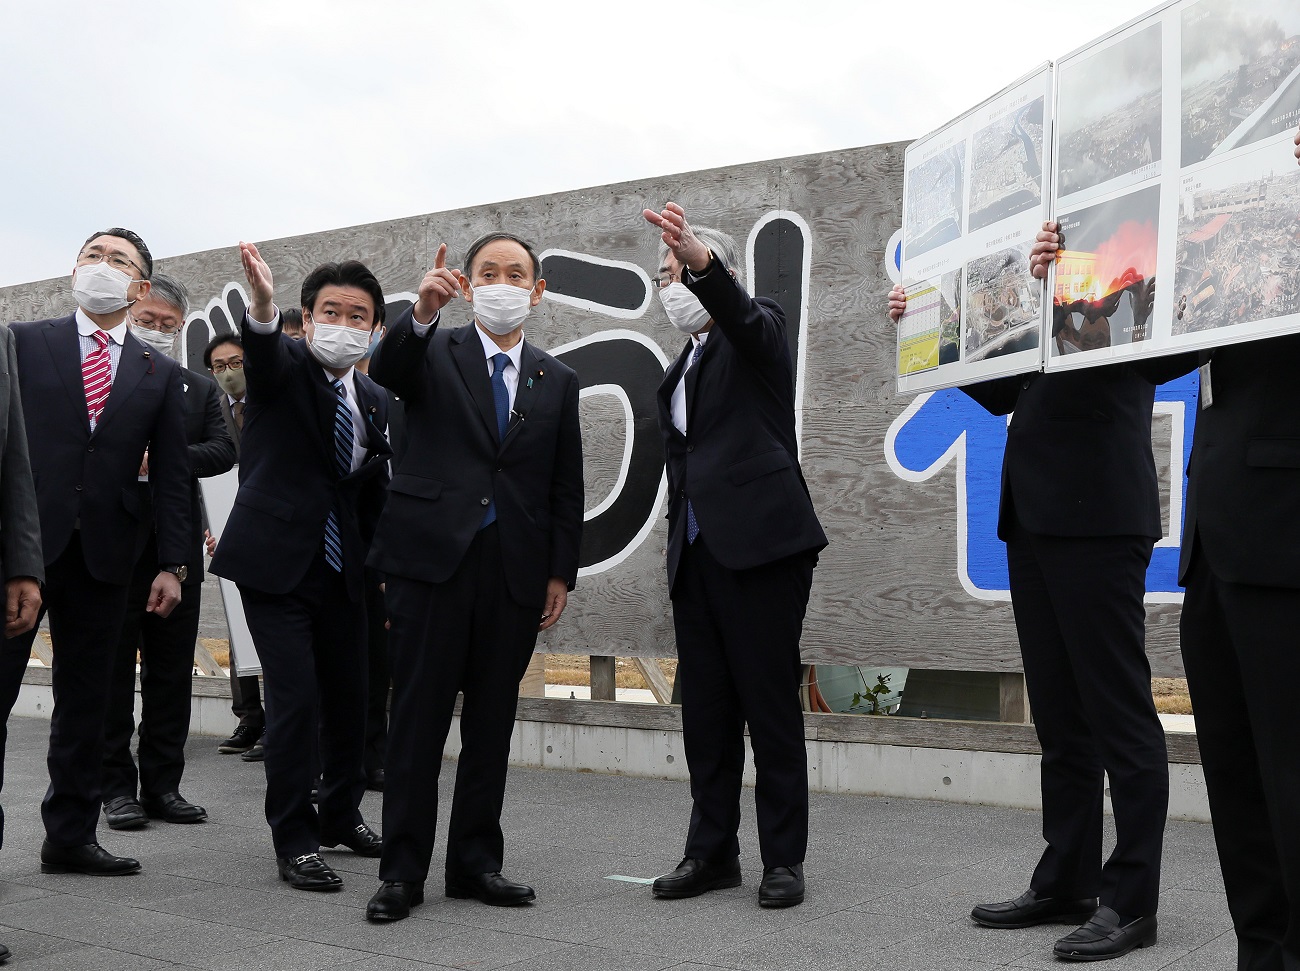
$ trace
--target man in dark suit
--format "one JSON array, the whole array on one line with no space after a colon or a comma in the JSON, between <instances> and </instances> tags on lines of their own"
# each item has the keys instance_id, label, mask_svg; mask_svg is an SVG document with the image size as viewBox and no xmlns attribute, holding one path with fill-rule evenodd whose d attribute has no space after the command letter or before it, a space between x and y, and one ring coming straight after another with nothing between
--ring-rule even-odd
<instances>
[{"instance_id":1,"label":"man in dark suit","mask_svg":"<svg viewBox=\"0 0 1300 971\"><path fill-rule=\"evenodd\" d=\"M395 472L369 563L386 575L390 662L394 686L385 787L382 885L366 907L369 920L402 920L421 901L433 849L441 759L458 691L463 693L460 754L447 843L445 894L502 906L535 900L534 890L502 877L504 843L500 821L519 684L539 633L557 622L577 577L585 498L575 372L523 338L523 323L544 292L539 260L529 245L507 233L491 233L470 245L464 275L445 267L445 243L420 285L417 303L398 317L374 354L369 373L404 400L408 444ZM438 328L440 310L460 292L472 305L476 323L454 329Z\"/></svg>"},{"instance_id":2,"label":"man in dark suit","mask_svg":"<svg viewBox=\"0 0 1300 971\"><path fill-rule=\"evenodd\" d=\"M33 482L18 378L14 339L7 327L0 326L0 573L5 585L5 638L14 638L35 627L41 605L40 586L44 576L38 509ZM21 685L22 672L26 669L27 657L6 651L1 657L4 667L0 672L0 688L5 694L5 710L11 709ZM3 748L7 735L7 725L0 721L0 789L3 785ZM0 962L10 957L9 949L0 943ZM4 813L0 806L0 847L3 843ZM19 670L9 671L11 665Z\"/></svg>"},{"instance_id":3,"label":"man in dark suit","mask_svg":"<svg viewBox=\"0 0 1300 971\"><path fill-rule=\"evenodd\" d=\"M210 378L182 367L182 393L187 450L191 471L191 541L181 603L165 619L146 612L145 599L157 564L157 542L147 481L137 485L141 505L151 511L141 520L142 549L132 577L125 623L119 641L106 720L103 771L104 815L111 829L131 829L146 825L149 817L173 823L197 823L207 819L206 810L185 800L178 791L184 770L184 748L190 725L194 649L199 626L203 572L203 523L197 478L223 473L234 465L235 450L220 413L220 391ZM157 353L174 360L174 346L188 311L188 296L182 283L161 273L154 273L149 295L136 302L129 315L130 332ZM139 728L139 767L132 756L131 741L135 730L134 707L137 652L139 656L142 713ZM141 475L148 475L147 453Z\"/></svg>"},{"instance_id":4,"label":"man in dark suit","mask_svg":"<svg viewBox=\"0 0 1300 971\"><path fill-rule=\"evenodd\" d=\"M72 283L79 310L63 318L12 324L40 519L46 575L44 598L49 614L55 660L53 674L55 697L48 760L50 785L41 808L47 836L41 851L42 871L105 875L138 872L137 860L112 856L96 842L95 829L102 800L101 769L110 678L124 621L142 521L149 516L137 493L141 461L147 449L157 540L157 572L149 586L146 610L165 618L179 602L191 552L191 476L186 454L181 370L172 360L149 349L127 330L127 308L148 294L153 261L143 241L129 230L115 228L90 236L78 254ZM5 642L5 718L10 713L35 630Z\"/></svg>"},{"instance_id":5,"label":"man in dark suit","mask_svg":"<svg viewBox=\"0 0 1300 971\"><path fill-rule=\"evenodd\" d=\"M215 336L204 350L203 361L222 391L220 398L221 413L235 448L236 462L238 459L244 419L246 384L243 368L243 346L237 334ZM258 675L238 676L232 644L229 668L232 700L232 712L239 721L232 735L219 744L218 751L223 754L243 754L246 761L262 761L262 741L265 724L265 716L261 701Z\"/></svg>"},{"instance_id":6,"label":"man in dark suit","mask_svg":"<svg viewBox=\"0 0 1300 971\"><path fill-rule=\"evenodd\" d=\"M661 229L659 295L671 322L690 337L659 388L659 425L665 441L669 502L668 576L681 677L683 734L690 774L693 805L684 858L677 869L654 880L653 891L657 897L679 898L739 885L739 799L745 760L744 726L748 723L757 771L755 794L763 872L758 902L765 907L788 907L803 902L808 820L806 753L799 693L801 666L799 643L815 565L826 543L799 466L794 413L794 374L782 309L772 300L751 297L741 285L739 253L730 235L690 226L681 207L671 202L660 214L646 209L644 218Z\"/></svg>"},{"instance_id":7,"label":"man in dark suit","mask_svg":"<svg viewBox=\"0 0 1300 971\"><path fill-rule=\"evenodd\" d=\"M359 807L366 786L362 769L366 691L365 614L362 595L365 554L382 502L390 450L385 439L387 397L354 367L385 312L382 290L374 275L358 261L321 264L305 278L301 292L307 338L297 342L281 334L271 271L253 244L241 244L241 256L253 301L242 323L247 400L240 455L240 489L210 568L238 584L248 624L263 666L268 721L265 744L266 808L281 878L299 890L330 891L341 888L342 880L318 853L321 846L343 845L364 856L378 856L383 842L363 821ZM318 810L312 805L313 751L319 734L322 775Z\"/></svg>"},{"instance_id":8,"label":"man in dark suit","mask_svg":"<svg viewBox=\"0 0 1300 971\"><path fill-rule=\"evenodd\" d=\"M1155 942L1162 842L1168 802L1168 769L1164 733L1153 704L1145 645L1145 579L1154 544L1163 534L1150 430L1155 385L1187 372L1186 358L1165 358L1049 374L1037 373L973 384L962 389L994 415L1012 414L1003 463L998 535L1007 545L1010 589L1027 688L1042 751L1041 778L1045 848L1025 894L1012 900L975 906L971 918L987 928L1018 928L1047 923L1083 923L1053 946L1056 956L1079 961L1113 958ZM1117 834L1114 852L1102 863L1103 789L1108 776ZM1136 316L1148 316L1153 284L1146 284L1137 297ZM890 314L896 321L906 306L901 287L890 294ZM1035 251L1030 263L1035 276L1046 276L1046 265Z\"/></svg>"}]
</instances>

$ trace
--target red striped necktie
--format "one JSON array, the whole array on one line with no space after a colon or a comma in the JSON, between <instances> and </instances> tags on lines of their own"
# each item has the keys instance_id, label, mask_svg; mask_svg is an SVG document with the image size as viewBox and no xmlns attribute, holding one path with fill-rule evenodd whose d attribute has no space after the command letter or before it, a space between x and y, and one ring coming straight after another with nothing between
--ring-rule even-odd
<instances>
[{"instance_id":1,"label":"red striped necktie","mask_svg":"<svg viewBox=\"0 0 1300 971\"><path fill-rule=\"evenodd\" d=\"M90 428L94 430L110 393L112 384L111 361L108 349L109 335L102 330L98 330L92 335L99 346L90 352L83 361L82 369Z\"/></svg>"}]
</instances>

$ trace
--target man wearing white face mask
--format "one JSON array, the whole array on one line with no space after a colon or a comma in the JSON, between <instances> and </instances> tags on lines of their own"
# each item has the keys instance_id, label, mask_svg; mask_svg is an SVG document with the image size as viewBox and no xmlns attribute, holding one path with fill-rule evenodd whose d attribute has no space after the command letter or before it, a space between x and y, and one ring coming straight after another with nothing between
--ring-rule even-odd
<instances>
[{"instance_id":1,"label":"man wearing white face mask","mask_svg":"<svg viewBox=\"0 0 1300 971\"><path fill-rule=\"evenodd\" d=\"M387 396L354 367L383 318L385 297L375 276L360 262L326 263L309 273L300 290L307 339L295 342L281 332L270 269L253 244L240 244L252 304L241 324L246 395L240 449L239 492L210 569L238 584L248 624L262 664L267 720L263 754L267 783L265 806L281 878L298 890L338 891L343 881L318 853L321 846L345 845L361 856L378 857L383 840L362 819L359 807L365 788L362 762L367 676L363 569L366 549L382 506L390 451L383 431L387 423ZM309 756L319 737L322 778L317 809L310 800L316 764Z\"/></svg>"},{"instance_id":2,"label":"man wearing white face mask","mask_svg":"<svg viewBox=\"0 0 1300 971\"><path fill-rule=\"evenodd\" d=\"M748 724L756 766L755 800L763 871L758 903L767 908L801 904L805 891L803 869L808 823L806 755L799 693L801 669L799 642L818 552L827 545L800 469L794 419L794 372L782 308L771 299L750 297L738 279L739 261L734 239L719 231L689 226L682 208L671 201L661 213L645 209L644 218L661 230L658 290L668 319L690 338L658 389L659 422L665 443L669 499L668 577L681 675L683 732L694 803L683 858L677 869L654 880L654 896L677 899L740 885L739 800L745 759L744 726Z\"/></svg>"},{"instance_id":3,"label":"man wearing white face mask","mask_svg":"<svg viewBox=\"0 0 1300 971\"><path fill-rule=\"evenodd\" d=\"M182 366L182 399L191 481L191 538L181 604L166 618L153 617L144 610L145 598L157 559L157 540L149 494L147 452L137 490L142 506L149 510L141 521L140 554L132 578L127 615L119 638L106 723L103 764L104 814L111 829L131 829L146 825L150 817L173 823L198 823L206 819L206 810L185 800L179 792L191 714L193 655L199 626L203 572L203 530L197 478L225 473L235 463L235 449L222 416L219 391L212 379ZM174 349L188 310L188 294L180 281L156 272L148 295L135 303L128 318L131 333L159 354L174 360ZM142 710L139 729L139 764L133 759L131 741L136 728L134 709L137 650L139 654Z\"/></svg>"},{"instance_id":4,"label":"man wearing white face mask","mask_svg":"<svg viewBox=\"0 0 1300 971\"><path fill-rule=\"evenodd\" d=\"M460 751L447 842L445 893L498 906L524 905L535 899L533 888L502 877L504 841L500 823L518 687L539 633L557 623L577 578L584 504L577 375L523 337L523 324L545 289L533 248L514 235L493 232L470 245L465 275L448 268L444 244L420 285L417 303L398 317L374 354L370 374L404 400L408 442L397 463L369 563L386 574L390 656L394 686L384 798L385 843L379 874L383 883L366 908L370 921L400 921L422 899L433 848L442 753L458 692L463 692ZM470 302L475 323L457 328L439 327L441 310L460 293Z\"/></svg>"},{"instance_id":5,"label":"man wearing white face mask","mask_svg":"<svg viewBox=\"0 0 1300 971\"><path fill-rule=\"evenodd\" d=\"M127 308L149 295L152 257L138 234L116 227L94 235L83 244L74 266L72 290L79 310L63 318L12 324L39 512L46 568L45 598L56 659L53 673L55 696L48 761L50 785L41 809L47 837L41 851L42 871L112 875L139 871L136 859L114 857L97 844L95 832L102 799L101 764L110 675L127 608L139 532L148 514L137 494L139 469L146 447L150 452L150 489L156 521L157 554L145 595L145 610L164 618L180 603L191 544L190 471L186 453L180 368L128 333ZM6 717L16 697L35 630L5 643L6 658L4 692Z\"/></svg>"}]
</instances>

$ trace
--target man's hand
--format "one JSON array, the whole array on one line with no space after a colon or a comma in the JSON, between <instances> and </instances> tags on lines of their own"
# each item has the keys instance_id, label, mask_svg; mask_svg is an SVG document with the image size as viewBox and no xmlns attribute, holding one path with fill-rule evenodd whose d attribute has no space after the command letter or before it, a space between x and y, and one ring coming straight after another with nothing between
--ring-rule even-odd
<instances>
[{"instance_id":1,"label":"man's hand","mask_svg":"<svg viewBox=\"0 0 1300 971\"><path fill-rule=\"evenodd\" d=\"M1294 141L1296 146L1294 153L1298 164L1300 164L1300 128L1298 128Z\"/></svg>"},{"instance_id":2,"label":"man's hand","mask_svg":"<svg viewBox=\"0 0 1300 971\"><path fill-rule=\"evenodd\" d=\"M207 528L204 532L204 540L207 554L210 558L215 555L217 540Z\"/></svg>"},{"instance_id":3,"label":"man's hand","mask_svg":"<svg viewBox=\"0 0 1300 971\"><path fill-rule=\"evenodd\" d=\"M179 603L181 599L181 589L180 582L174 574L164 571L160 571L152 583L146 607L147 612L153 613L162 618L166 618Z\"/></svg>"},{"instance_id":4,"label":"man's hand","mask_svg":"<svg viewBox=\"0 0 1300 971\"><path fill-rule=\"evenodd\" d=\"M547 630L557 622L567 603L568 586L566 581L557 577L552 577L548 582L545 606L538 629L542 631Z\"/></svg>"},{"instance_id":5,"label":"man's hand","mask_svg":"<svg viewBox=\"0 0 1300 971\"><path fill-rule=\"evenodd\" d=\"M1031 251L1030 258L1030 266L1031 274L1037 279L1046 279L1049 267L1057 258L1058 252L1064 240L1059 231L1059 223L1053 222L1045 222L1042 229L1037 235L1036 242Z\"/></svg>"},{"instance_id":6,"label":"man's hand","mask_svg":"<svg viewBox=\"0 0 1300 971\"><path fill-rule=\"evenodd\" d=\"M906 309L906 297L905 290L901 284L896 284L891 290L889 296L889 308L888 312L892 321L896 323L900 320Z\"/></svg>"},{"instance_id":7,"label":"man's hand","mask_svg":"<svg viewBox=\"0 0 1300 971\"><path fill-rule=\"evenodd\" d=\"M32 577L16 577L6 581L6 597L5 636L10 639L26 632L35 626L42 600L39 583Z\"/></svg>"},{"instance_id":8,"label":"man's hand","mask_svg":"<svg viewBox=\"0 0 1300 971\"><path fill-rule=\"evenodd\" d=\"M669 201L661 214L648 209L643 210L644 219L662 230L661 238L680 263L696 273L702 273L709 265L711 258L711 251L695 235L688 223L683 209L675 203Z\"/></svg>"},{"instance_id":9,"label":"man's hand","mask_svg":"<svg viewBox=\"0 0 1300 971\"><path fill-rule=\"evenodd\" d=\"M260 255L255 244L240 242L239 246L241 258L252 301L249 312L253 319L262 323L270 323L274 318L273 288L274 284L272 273L268 265Z\"/></svg>"},{"instance_id":10,"label":"man's hand","mask_svg":"<svg viewBox=\"0 0 1300 971\"><path fill-rule=\"evenodd\" d=\"M431 323L443 307L462 292L461 275L456 271L446 267L446 257L447 247L444 242L438 249L433 267L425 275L420 284L418 291L418 298L413 311L414 320L422 325Z\"/></svg>"}]
</instances>

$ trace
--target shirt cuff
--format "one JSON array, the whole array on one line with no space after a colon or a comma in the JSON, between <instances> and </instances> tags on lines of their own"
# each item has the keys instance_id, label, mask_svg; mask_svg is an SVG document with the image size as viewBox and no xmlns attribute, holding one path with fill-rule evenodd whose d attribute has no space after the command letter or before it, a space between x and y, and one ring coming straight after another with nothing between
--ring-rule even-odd
<instances>
[{"instance_id":1,"label":"shirt cuff","mask_svg":"<svg viewBox=\"0 0 1300 971\"><path fill-rule=\"evenodd\" d=\"M440 316L440 312L435 315L432 321L426 324L421 323L412 318L412 328L415 335L420 338L426 337L432 328L437 325Z\"/></svg>"},{"instance_id":2,"label":"shirt cuff","mask_svg":"<svg viewBox=\"0 0 1300 971\"><path fill-rule=\"evenodd\" d=\"M274 316L270 322L262 322L258 321L252 316L251 311L246 311L246 316L249 327L255 334L267 335L275 333L280 328L280 314L276 306Z\"/></svg>"}]
</instances>

